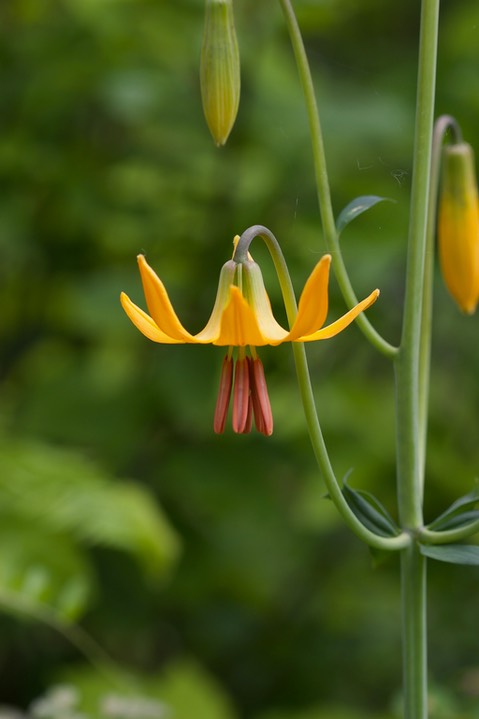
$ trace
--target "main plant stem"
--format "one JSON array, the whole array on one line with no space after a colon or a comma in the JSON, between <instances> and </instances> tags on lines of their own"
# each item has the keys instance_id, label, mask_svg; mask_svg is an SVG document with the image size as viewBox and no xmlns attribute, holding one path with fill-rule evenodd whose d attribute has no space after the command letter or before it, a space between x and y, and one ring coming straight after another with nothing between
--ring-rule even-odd
<instances>
[{"instance_id":1,"label":"main plant stem","mask_svg":"<svg viewBox=\"0 0 479 719\"><path fill-rule=\"evenodd\" d=\"M394 359L396 380L397 464L399 514L401 526L415 540L403 550L401 564L403 635L403 687L405 719L427 719L426 588L426 560L420 553L417 540L423 525L422 513L427 405L429 378L430 311L428 306L423 313L424 283L431 283L431 275L427 273L425 261L433 127L439 5L441 0L422 0L413 176L406 287L402 337L399 353L381 338L363 315L357 322L365 335L383 354ZM355 296L342 258L333 216L321 128L311 74L301 34L290 0L280 0L294 52L305 99L311 133L317 188L326 242L333 255L337 279L348 304L355 304Z\"/></svg>"},{"instance_id":2,"label":"main plant stem","mask_svg":"<svg viewBox=\"0 0 479 719\"><path fill-rule=\"evenodd\" d=\"M400 350L395 360L396 378L397 463L398 498L399 514L401 527L415 536L423 526L424 450L426 414L423 406L428 394L429 369L424 367L424 359L429 357L430 328L424 324L423 312L426 247L433 130L439 8L440 0L422 0L413 174L408 249L408 255L403 327ZM403 687L405 719L426 719L428 714L427 703L426 586L426 560L420 553L418 544L414 543L402 552L401 564L403 643ZM427 324L432 320L427 312Z\"/></svg>"},{"instance_id":3,"label":"main plant stem","mask_svg":"<svg viewBox=\"0 0 479 719\"><path fill-rule=\"evenodd\" d=\"M424 719L428 716L427 701L427 638L426 615L426 559L419 551L417 544L413 543L401 552L401 598L403 610L402 632L403 644L403 691L404 713L405 719Z\"/></svg>"}]
</instances>

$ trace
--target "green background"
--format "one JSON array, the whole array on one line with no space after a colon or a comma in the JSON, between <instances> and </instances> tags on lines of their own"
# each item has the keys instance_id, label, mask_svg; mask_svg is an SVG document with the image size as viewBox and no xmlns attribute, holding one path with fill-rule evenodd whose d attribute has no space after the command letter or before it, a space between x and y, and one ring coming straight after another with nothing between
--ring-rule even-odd
<instances>
[{"instance_id":1,"label":"green background","mask_svg":"<svg viewBox=\"0 0 479 719\"><path fill-rule=\"evenodd\" d=\"M224 149L215 148L202 115L198 76L204 6L200 0L12 0L0 5L0 651L0 702L24 708L58 682L79 686L84 710L102 717L98 702L111 691L132 692L165 701L175 719L348 719L397 717L401 671L397 558L378 563L343 525L328 500L313 458L298 396L290 347L262 349L275 421L273 437L213 435L212 421L223 351L216 347L162 346L148 342L129 322L118 303L121 289L144 307L135 257L142 251L164 281L180 318L191 332L199 331L209 318L221 265L231 256L231 238L253 224L266 224L280 240L297 293L324 249L317 206L307 122L292 54L278 2L237 0L235 6L242 70L242 94L237 122ZM298 0L295 4L313 70L324 130L335 214L357 195L376 194L396 201L378 205L349 225L342 235L343 250L357 294L362 298L378 285L382 296L368 316L392 343L399 341L412 158L419 2L412 0ZM338 478L352 470L350 485L374 492L395 516L393 374L390 366L353 326L333 340L308 347L319 414ZM436 286L426 516L430 520L473 486L478 464L478 320L460 315L437 276ZM431 562L429 610L432 719L479 717L478 570ZM479 6L475 0L443 0L440 28L437 112L455 114L468 141L479 147ZM261 264L275 313L284 322L279 287L260 242L251 249ZM115 661L112 667L75 632L77 624ZM333 280L330 319L346 310Z\"/></svg>"}]
</instances>

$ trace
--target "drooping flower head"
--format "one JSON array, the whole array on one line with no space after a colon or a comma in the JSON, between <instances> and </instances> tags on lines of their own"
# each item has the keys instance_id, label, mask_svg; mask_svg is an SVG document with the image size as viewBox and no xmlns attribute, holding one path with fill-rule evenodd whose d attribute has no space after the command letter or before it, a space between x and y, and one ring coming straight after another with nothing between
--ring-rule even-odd
<instances>
[{"instance_id":1,"label":"drooping flower head","mask_svg":"<svg viewBox=\"0 0 479 719\"><path fill-rule=\"evenodd\" d=\"M440 262L444 281L450 293L463 312L471 314L475 311L479 298L479 216L478 193L475 173L474 154L471 146L463 141L444 147L443 155L442 184L438 212L438 238Z\"/></svg>"},{"instance_id":2,"label":"drooping flower head","mask_svg":"<svg viewBox=\"0 0 479 719\"><path fill-rule=\"evenodd\" d=\"M328 309L328 285L331 255L324 255L316 265L306 283L299 301L297 316L289 330L283 328L274 317L259 266L236 236L234 257L225 263L221 270L216 299L209 321L199 333L193 335L184 328L174 310L164 286L143 255L138 255L138 263L149 314L133 303L125 293L121 293L121 303L130 320L146 337L158 343L171 344L185 343L210 344L229 347L222 368L219 394L215 413L214 428L217 433L223 432L227 418L231 395L233 399L232 425L236 433L247 433L251 429L253 416L257 430L269 436L274 428L262 363L256 352L257 347L268 345L274 346L286 342L307 342L330 338L342 331L364 310L374 303L380 292L376 290L339 319L323 328ZM234 361L235 347L237 356Z\"/></svg>"}]
</instances>

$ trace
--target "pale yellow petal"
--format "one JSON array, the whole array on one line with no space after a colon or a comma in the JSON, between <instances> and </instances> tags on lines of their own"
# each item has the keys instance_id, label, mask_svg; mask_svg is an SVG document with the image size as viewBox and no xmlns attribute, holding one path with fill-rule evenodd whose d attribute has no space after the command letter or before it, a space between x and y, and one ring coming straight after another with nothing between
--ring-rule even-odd
<instances>
[{"instance_id":1,"label":"pale yellow petal","mask_svg":"<svg viewBox=\"0 0 479 719\"><path fill-rule=\"evenodd\" d=\"M340 318L331 324L311 334L297 338L292 341L303 342L307 342L325 339L332 337L339 333L355 320L358 315L374 303L379 295L379 290L375 289L370 295Z\"/></svg>"},{"instance_id":2,"label":"pale yellow petal","mask_svg":"<svg viewBox=\"0 0 479 719\"><path fill-rule=\"evenodd\" d=\"M299 301L297 317L291 329L288 339L294 340L300 337L314 333L322 327L326 319L328 308L328 290L329 274L331 259L331 255L324 255L314 268L305 285Z\"/></svg>"},{"instance_id":3,"label":"pale yellow petal","mask_svg":"<svg viewBox=\"0 0 479 719\"><path fill-rule=\"evenodd\" d=\"M121 304L128 317L141 333L154 342L169 344L181 343L182 341L170 337L160 330L152 318L141 309L133 303L125 293L121 293Z\"/></svg>"},{"instance_id":4,"label":"pale yellow petal","mask_svg":"<svg viewBox=\"0 0 479 719\"><path fill-rule=\"evenodd\" d=\"M183 327L176 314L170 301L164 285L154 271L148 264L144 255L138 255L138 262L147 306L152 318L161 331L172 339L178 342L194 342L193 336Z\"/></svg>"},{"instance_id":5,"label":"pale yellow petal","mask_svg":"<svg viewBox=\"0 0 479 719\"><path fill-rule=\"evenodd\" d=\"M230 260L222 266L220 274L217 292L213 309L207 324L199 333L194 336L194 341L201 344L214 343L220 334L223 313L230 301L230 289L234 280L236 269L236 263Z\"/></svg>"},{"instance_id":6,"label":"pale yellow petal","mask_svg":"<svg viewBox=\"0 0 479 719\"><path fill-rule=\"evenodd\" d=\"M243 293L255 317L260 332L264 339L266 344L276 345L288 338L289 334L276 320L272 312L270 301L266 291L260 267L253 261L249 261L243 264L243 270L242 274L243 282Z\"/></svg>"}]
</instances>

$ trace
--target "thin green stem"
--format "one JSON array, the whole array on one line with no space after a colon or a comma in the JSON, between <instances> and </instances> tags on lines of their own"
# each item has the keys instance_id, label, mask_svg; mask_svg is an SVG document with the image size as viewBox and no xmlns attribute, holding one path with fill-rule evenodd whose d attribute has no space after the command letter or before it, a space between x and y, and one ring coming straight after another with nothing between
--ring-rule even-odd
<instances>
[{"instance_id":1,"label":"thin green stem","mask_svg":"<svg viewBox=\"0 0 479 719\"><path fill-rule=\"evenodd\" d=\"M416 543L401 552L402 624L403 638L404 714L405 719L424 719L428 716L427 701L427 646L426 623L426 558L422 556Z\"/></svg>"},{"instance_id":2,"label":"thin green stem","mask_svg":"<svg viewBox=\"0 0 479 719\"><path fill-rule=\"evenodd\" d=\"M439 0L423 0L421 22L413 179L412 184L406 286L403 326L400 351L396 359L397 444L398 456L398 497L400 521L403 527L414 529L422 526L423 472L423 453L422 444L425 431L420 425L425 416L424 406L429 378L429 363L424 363L420 371L421 357L427 356L430 337L429 327L423 325L424 278L430 190L430 173L432 149Z\"/></svg>"},{"instance_id":3,"label":"thin green stem","mask_svg":"<svg viewBox=\"0 0 479 719\"><path fill-rule=\"evenodd\" d=\"M293 343L293 352L303 406L314 453L319 467L331 498L346 523L359 538L372 547L388 550L399 550L411 545L411 537L407 532L403 532L395 537L381 537L367 529L356 517L345 500L334 473L316 412L313 390L312 389L304 344Z\"/></svg>"},{"instance_id":4,"label":"thin green stem","mask_svg":"<svg viewBox=\"0 0 479 719\"><path fill-rule=\"evenodd\" d=\"M433 251L428 242L428 229L431 233L431 169L439 8L439 0L422 0L421 13L413 177L412 185L405 301L400 351L395 362L396 382L397 460L398 501L400 524L405 529L417 534L423 525L423 511L424 469L430 348L432 300L431 296L432 276L432 258L425 256ZM402 553L401 560L403 635L403 683L405 719L427 719L426 576L426 562L416 542Z\"/></svg>"},{"instance_id":5,"label":"thin green stem","mask_svg":"<svg viewBox=\"0 0 479 719\"><path fill-rule=\"evenodd\" d=\"M433 135L430 178L430 188L427 212L427 221L423 294L419 364L419 408L420 446L422 474L423 481L425 467L428 415L429 385L433 300L433 285L434 269L436 216L442 146L446 132L450 130L455 141L459 143L462 139L461 131L455 119L448 115L443 115L436 120Z\"/></svg>"},{"instance_id":6,"label":"thin green stem","mask_svg":"<svg viewBox=\"0 0 479 719\"><path fill-rule=\"evenodd\" d=\"M422 543L435 545L442 544L448 544L458 542L470 537L479 532L479 519L463 526L452 529L437 531L426 528L428 527L421 528L418 532L419 539Z\"/></svg>"},{"instance_id":7,"label":"thin green stem","mask_svg":"<svg viewBox=\"0 0 479 719\"><path fill-rule=\"evenodd\" d=\"M314 453L331 498L346 523L357 536L370 546L387 550L399 550L409 545L411 541L410 535L404 532L394 537L385 537L377 535L364 526L350 508L342 493L331 464L318 419L304 344L292 342L292 345L301 397ZM278 276L289 324L293 325L297 312L297 305L294 291L288 269L278 241L269 229L258 224L246 230L240 237L234 257L238 262L247 256L249 245L255 237L261 237L269 250Z\"/></svg>"},{"instance_id":8,"label":"thin green stem","mask_svg":"<svg viewBox=\"0 0 479 719\"><path fill-rule=\"evenodd\" d=\"M312 151L319 204L324 235L328 251L333 255L333 268L340 288L346 303L350 308L357 304L358 300L352 286L343 258L335 223L328 177L325 151L319 115L310 67L308 61L302 37L290 0L279 0L282 8L294 53L305 101L310 128L310 132L312 143ZM357 322L359 328L371 343L385 356L393 358L397 352L397 348L392 345L383 338L372 325L366 316L363 314L358 317Z\"/></svg>"}]
</instances>

